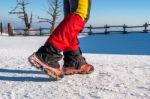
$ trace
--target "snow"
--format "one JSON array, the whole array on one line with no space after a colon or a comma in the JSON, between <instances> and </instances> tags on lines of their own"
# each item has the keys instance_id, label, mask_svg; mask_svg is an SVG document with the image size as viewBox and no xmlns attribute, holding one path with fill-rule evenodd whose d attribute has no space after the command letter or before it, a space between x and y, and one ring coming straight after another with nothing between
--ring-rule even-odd
<instances>
[{"instance_id":1,"label":"snow","mask_svg":"<svg viewBox=\"0 0 150 99\"><path fill-rule=\"evenodd\" d=\"M27 58L30 55L40 47L46 41L48 37L23 37L19 36L15 37L0 36L0 95L0 99L150 99L150 38L150 34L148 33L146 34L129 34L125 35L121 34L107 35L98 35L86 36L80 37L81 44L80 45L83 51L83 55L86 57L87 61L95 67L95 71L91 74L85 75L75 75L65 76L61 81L55 81L51 78L44 74L44 72L36 69L28 63ZM62 66L63 62L61 59L60 63Z\"/></svg>"},{"instance_id":2,"label":"snow","mask_svg":"<svg viewBox=\"0 0 150 99\"><path fill-rule=\"evenodd\" d=\"M0 33L0 35L4 36L8 36L8 33Z\"/></svg>"}]
</instances>

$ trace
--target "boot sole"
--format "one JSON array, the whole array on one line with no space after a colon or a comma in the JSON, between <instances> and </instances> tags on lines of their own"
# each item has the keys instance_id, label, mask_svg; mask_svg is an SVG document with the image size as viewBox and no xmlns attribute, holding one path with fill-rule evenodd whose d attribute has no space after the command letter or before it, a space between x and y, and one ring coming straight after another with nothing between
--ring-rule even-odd
<instances>
[{"instance_id":1,"label":"boot sole","mask_svg":"<svg viewBox=\"0 0 150 99\"><path fill-rule=\"evenodd\" d=\"M57 80L59 80L63 78L64 76L62 72L60 71L58 71L62 73L58 74L57 75L58 69L53 68L45 64L37 58L35 54L34 54L32 55L31 55L28 59L30 63L30 64L38 69L44 70L44 71L48 76L52 77Z\"/></svg>"},{"instance_id":2,"label":"boot sole","mask_svg":"<svg viewBox=\"0 0 150 99\"><path fill-rule=\"evenodd\" d=\"M90 74L94 72L94 67L92 66L88 72L80 72L77 74Z\"/></svg>"},{"instance_id":3,"label":"boot sole","mask_svg":"<svg viewBox=\"0 0 150 99\"><path fill-rule=\"evenodd\" d=\"M70 73L67 73L66 71L66 74L64 70L64 75L68 75L79 74L92 74L90 73L94 72L94 67L91 65L90 64L91 67L89 71L83 71L80 69L74 69L66 68L64 69L68 69L69 72L69 70L73 72Z\"/></svg>"}]
</instances>

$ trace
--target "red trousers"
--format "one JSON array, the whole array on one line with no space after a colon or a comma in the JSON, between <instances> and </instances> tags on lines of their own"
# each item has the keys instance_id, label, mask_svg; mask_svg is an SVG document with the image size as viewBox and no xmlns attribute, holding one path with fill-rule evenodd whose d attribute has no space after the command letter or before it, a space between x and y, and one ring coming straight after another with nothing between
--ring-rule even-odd
<instances>
[{"instance_id":1,"label":"red trousers","mask_svg":"<svg viewBox=\"0 0 150 99\"><path fill-rule=\"evenodd\" d=\"M78 37L77 37L81 30L84 28L85 24L85 23L82 18L78 15L74 13L70 13L72 14L67 15L64 19L56 28L52 33L48 39L48 42L57 48L62 51L71 51L78 50L79 48L78 43L79 45Z\"/></svg>"}]
</instances>

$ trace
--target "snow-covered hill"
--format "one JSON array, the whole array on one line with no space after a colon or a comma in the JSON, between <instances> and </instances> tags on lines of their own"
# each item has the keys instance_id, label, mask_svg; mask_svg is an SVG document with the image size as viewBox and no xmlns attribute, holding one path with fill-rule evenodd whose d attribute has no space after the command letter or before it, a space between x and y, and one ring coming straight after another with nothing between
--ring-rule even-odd
<instances>
[{"instance_id":1,"label":"snow-covered hill","mask_svg":"<svg viewBox=\"0 0 150 99\"><path fill-rule=\"evenodd\" d=\"M50 78L41 71L31 67L27 60L27 57L40 47L46 41L47 37L12 37L0 36L0 95L0 99L150 99L150 34L135 34L121 35L99 35L80 37L81 44L81 48L83 51L83 55L86 57L87 61L95 67L95 72L91 74L87 75L77 75L65 76L65 78L59 81L55 81L51 78ZM61 66L64 61L60 61Z\"/></svg>"}]
</instances>

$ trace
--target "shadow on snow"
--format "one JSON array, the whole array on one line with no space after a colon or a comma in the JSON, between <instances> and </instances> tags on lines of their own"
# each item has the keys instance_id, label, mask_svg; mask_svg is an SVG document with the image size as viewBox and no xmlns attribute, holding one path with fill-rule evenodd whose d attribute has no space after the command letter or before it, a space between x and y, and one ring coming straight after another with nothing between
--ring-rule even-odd
<instances>
[{"instance_id":1,"label":"shadow on snow","mask_svg":"<svg viewBox=\"0 0 150 99\"><path fill-rule=\"evenodd\" d=\"M24 76L19 77L15 77L11 76L13 77L7 76L0 76L0 80L9 81L19 81L24 82L25 81L40 82L47 82L54 81L56 80L52 78L47 76L48 77L26 77L28 76L24 77ZM10 73L25 74L45 74L41 71L37 71L29 70L19 70L5 69L0 69L0 73Z\"/></svg>"}]
</instances>

